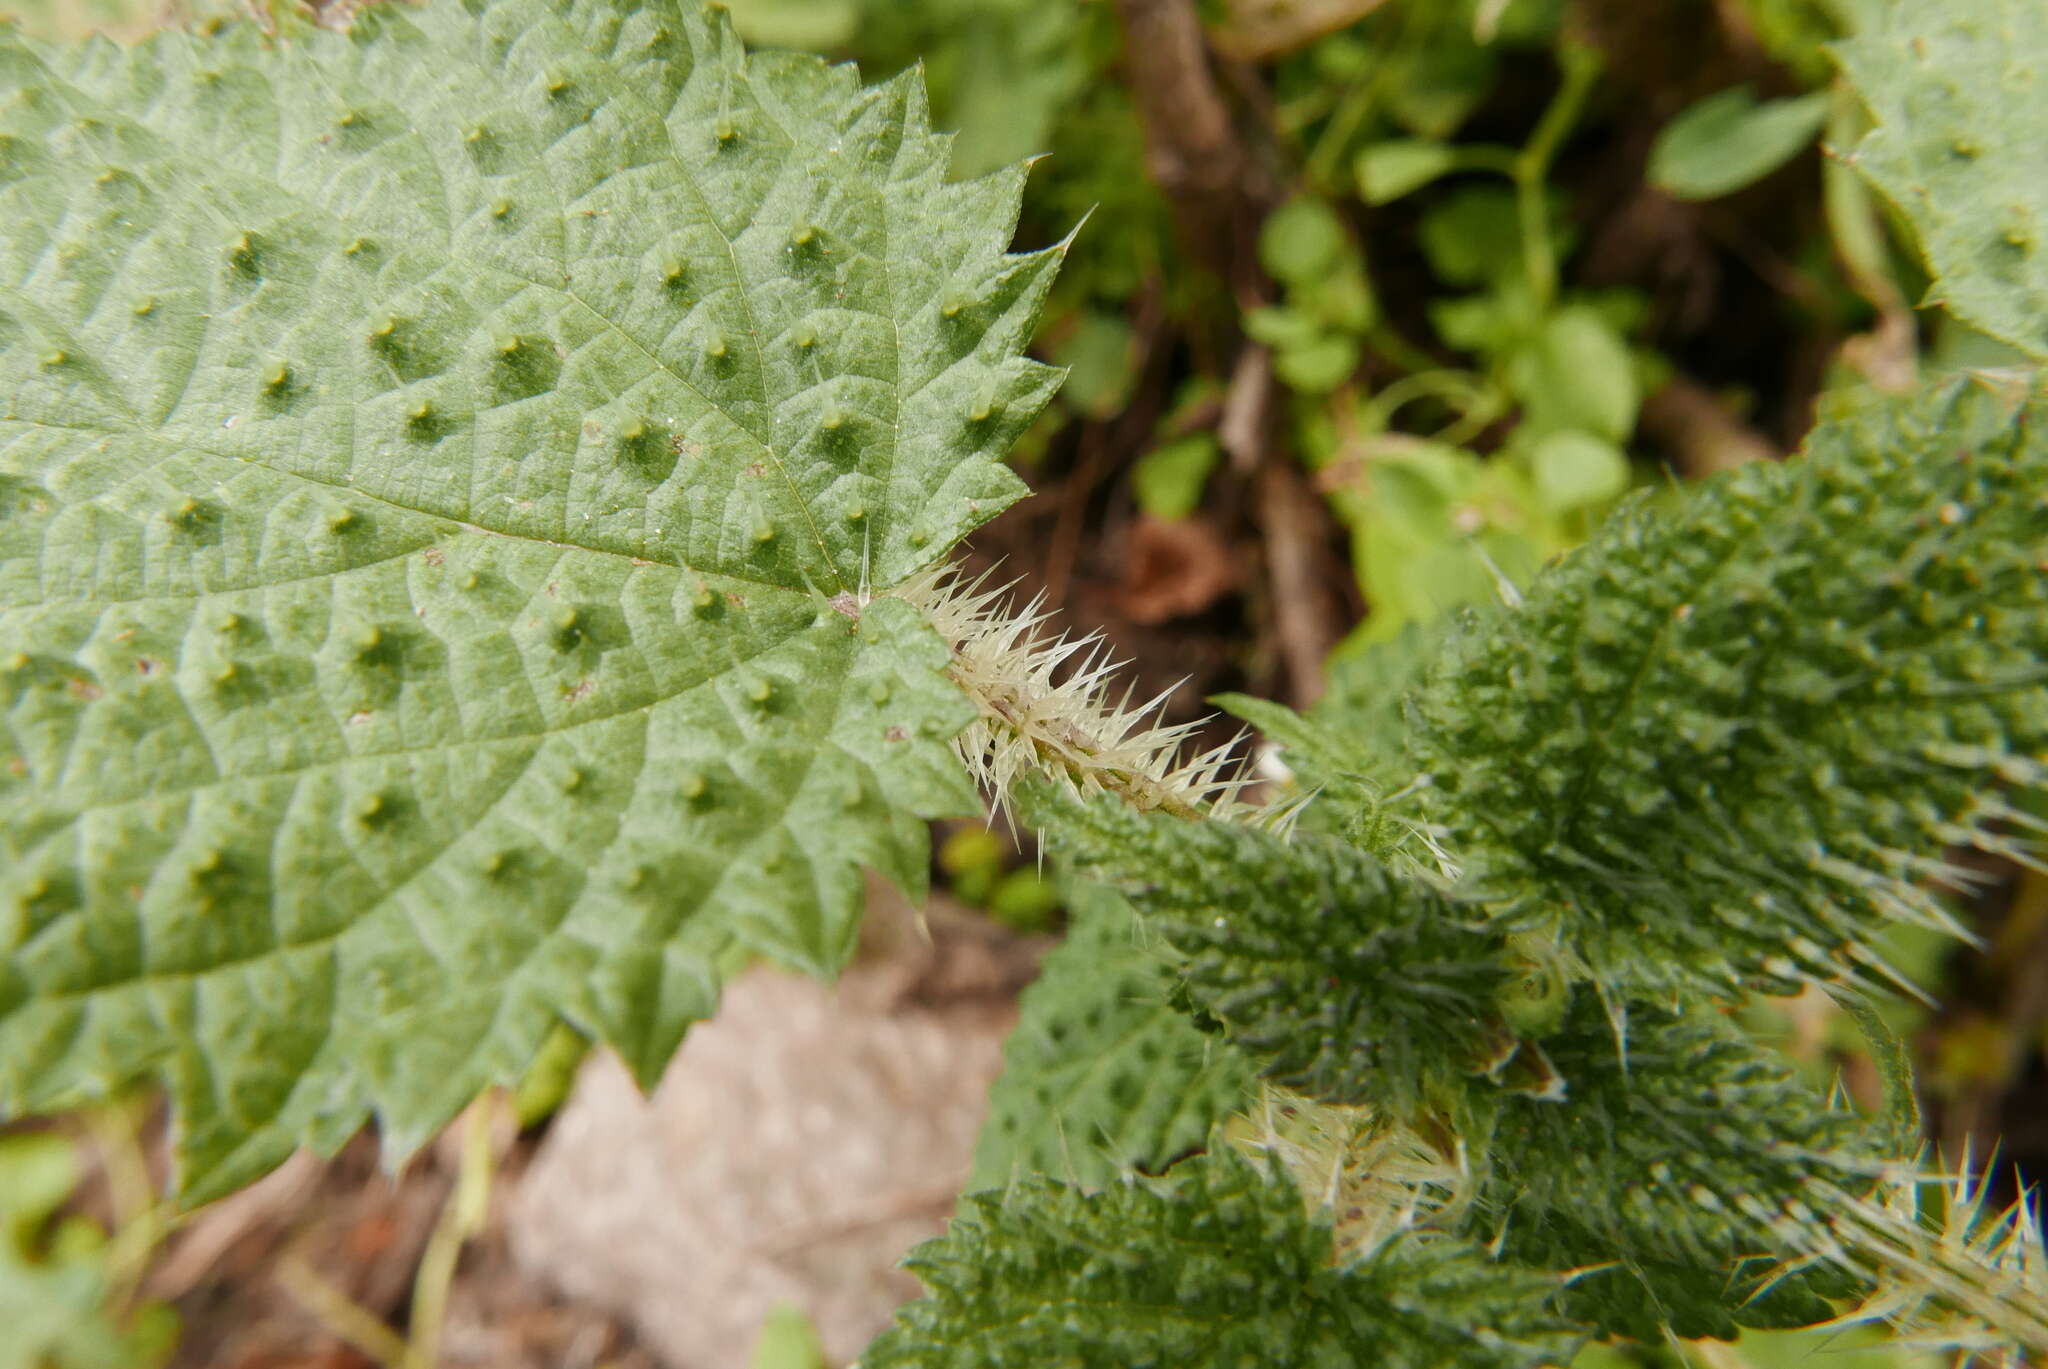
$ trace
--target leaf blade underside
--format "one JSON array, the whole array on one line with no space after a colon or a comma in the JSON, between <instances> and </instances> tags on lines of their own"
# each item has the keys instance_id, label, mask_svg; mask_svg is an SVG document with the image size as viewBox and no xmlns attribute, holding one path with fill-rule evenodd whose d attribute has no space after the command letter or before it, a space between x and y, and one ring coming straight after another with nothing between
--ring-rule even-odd
<instances>
[{"instance_id":1,"label":"leaf blade underside","mask_svg":"<svg viewBox=\"0 0 2048 1369\"><path fill-rule=\"evenodd\" d=\"M2024 0L1955 0L1939 5L1890 0L1859 15L1854 34L1832 47L1850 86L1867 106L1876 124L1845 156L1912 224L1934 280L1926 303L1943 305L1965 322L2039 360L2048 357L2048 193L2039 174L2039 130L2048 111L2039 75L2048 50L2048 16Z\"/></svg>"}]
</instances>

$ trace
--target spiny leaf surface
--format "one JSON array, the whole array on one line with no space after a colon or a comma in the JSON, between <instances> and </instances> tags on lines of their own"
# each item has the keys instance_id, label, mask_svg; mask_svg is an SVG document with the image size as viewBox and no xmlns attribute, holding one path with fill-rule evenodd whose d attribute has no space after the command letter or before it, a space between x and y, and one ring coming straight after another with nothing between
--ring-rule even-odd
<instances>
[{"instance_id":1,"label":"spiny leaf surface","mask_svg":"<svg viewBox=\"0 0 2048 1369\"><path fill-rule=\"evenodd\" d=\"M1184 1162L1160 1179L1119 1183L1094 1194L1044 1179L1020 1183L1005 1192L969 1195L945 1236L914 1251L908 1264L929 1289L861 1359L863 1369L961 1369L1032 1364L1126 1369L1130 1366L1183 1366L1187 1369L1333 1369L1360 1364L1501 1369L1568 1362L1578 1337L1548 1306L1558 1278L1494 1262L1475 1245L1445 1237L1400 1237L1358 1263L1335 1265L1328 1222L1312 1217L1292 1182L1224 1150Z\"/></svg>"},{"instance_id":2,"label":"spiny leaf surface","mask_svg":"<svg viewBox=\"0 0 2048 1369\"><path fill-rule=\"evenodd\" d=\"M1858 16L1855 35L1834 48L1851 85L1875 118L1875 127L1845 155L1911 222L1935 279L1928 297L1965 321L2037 358L2048 357L2048 182L2041 174L2041 132L2048 123L2048 10L2028 0L1885 0Z\"/></svg>"},{"instance_id":3,"label":"spiny leaf surface","mask_svg":"<svg viewBox=\"0 0 2048 1369\"><path fill-rule=\"evenodd\" d=\"M2037 779L2048 738L2048 430L2035 379L1961 380L1906 399L1863 399L1822 424L1795 461L1754 464L1709 483L1669 512L1638 503L1536 582L1518 610L1488 619L1453 645L1416 701L1419 758L1457 851L1491 893L1552 919L1565 945L1609 986L1690 987L1721 993L1874 970L1868 948L1895 917L1938 923L1942 915L1923 885L1947 846L1964 839L1998 779Z\"/></svg>"},{"instance_id":4,"label":"spiny leaf surface","mask_svg":"<svg viewBox=\"0 0 2048 1369\"><path fill-rule=\"evenodd\" d=\"M1117 888L1179 954L1176 965L1195 1008L1213 1015L1266 1076L1303 1094L1341 1104L1376 1102L1406 1116L1435 1091L1431 1084L1484 1068L1510 1044L1494 999L1508 988L1507 936L1473 905L1459 903L1420 879L1399 875L1344 841L1304 831L1289 841L1261 828L1136 812L1111 797L1083 801L1044 794L1025 806L1072 869Z\"/></svg>"},{"instance_id":5,"label":"spiny leaf surface","mask_svg":"<svg viewBox=\"0 0 2048 1369\"><path fill-rule=\"evenodd\" d=\"M1440 869L1443 861L1425 842L1413 784L1414 770L1407 743L1406 702L1441 649L1444 626L1409 624L1388 640L1342 646L1327 660L1328 690L1304 716L1277 702L1230 693L1211 701L1254 726L1276 748L1298 792L1313 799L1300 809L1299 826L1344 840L1399 868Z\"/></svg>"},{"instance_id":6,"label":"spiny leaf surface","mask_svg":"<svg viewBox=\"0 0 2048 1369\"><path fill-rule=\"evenodd\" d=\"M1167 998L1172 984L1160 949L1148 944L1127 902L1111 890L1080 880L1068 880L1071 927L1066 940L1046 957L1039 977L1022 996L1019 1021L1005 1046L1005 1069L991 1091L990 1111L978 1145L971 1187L999 1186L1020 1176L1050 1175L1087 1188L1100 1187L1134 1171L1155 1172L1202 1146L1213 1127L1248 1101L1254 1080L1251 1065L1217 1035L1204 1032Z\"/></svg>"},{"instance_id":7,"label":"spiny leaf surface","mask_svg":"<svg viewBox=\"0 0 2048 1369\"><path fill-rule=\"evenodd\" d=\"M1488 1150L1488 1178L1480 1208L1509 1258L1547 1268L1587 1270L1562 1297L1564 1310L1608 1332L1656 1342L1666 1334L1733 1338L1741 1327L1787 1327L1824 1321L1834 1314L1826 1298L1851 1296L1856 1287L1825 1266L1786 1274L1773 1257L1797 1258L1774 1239L1773 1224L1781 1219L1816 1228L1826 1182L1867 1189L1869 1162L1891 1158L1869 1120L1832 1107L1797 1078L1791 1062L1755 1044L1716 1010L1629 1005L1625 1055L1605 1007L1584 987L1560 1031L1543 1044L1568 1086L1562 1101L1501 1095Z\"/></svg>"},{"instance_id":8,"label":"spiny leaf surface","mask_svg":"<svg viewBox=\"0 0 2048 1369\"><path fill-rule=\"evenodd\" d=\"M196 1197L246 1181L302 1140L334 1144L374 1109L399 1149L414 1145L486 1083L517 1076L558 1015L615 1044L648 1081L715 996L719 964L737 948L828 971L849 953L864 863L921 887L927 816L976 806L946 743L971 713L941 672L947 652L904 603L865 599L924 566L1023 488L996 457L1049 394L1055 374L1019 356L1058 255L1006 256L1022 172L951 185L914 74L875 89L807 57L746 57L719 18L658 0L483 0L369 10L352 33L268 39L252 26L66 51L0 37L0 389L0 1110L56 1108L153 1072L177 1095L186 1178Z\"/></svg>"}]
</instances>

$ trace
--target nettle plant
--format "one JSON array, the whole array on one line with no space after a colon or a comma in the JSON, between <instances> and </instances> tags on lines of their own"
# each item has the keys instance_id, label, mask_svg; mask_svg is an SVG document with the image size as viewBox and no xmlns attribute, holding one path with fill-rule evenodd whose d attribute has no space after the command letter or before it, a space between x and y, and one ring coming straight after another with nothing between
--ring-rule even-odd
<instances>
[{"instance_id":1,"label":"nettle plant","mask_svg":"<svg viewBox=\"0 0 2048 1369\"><path fill-rule=\"evenodd\" d=\"M284 21L63 50L0 38L0 1109L54 1111L153 1078L172 1095L183 1199L203 1202L375 1119L394 1158L411 1152L485 1087L517 1080L558 1021L612 1046L649 1085L732 971L759 956L829 974L852 950L864 866L923 891L929 818L1011 803L1072 873L1075 929L1030 994L962 1212L912 1263L928 1287L866 1364L1559 1364L1590 1338L1714 1335L1872 1316L1959 1346L2048 1349L2048 1299L2034 1218L1924 1167L1902 1065L1886 1117L1861 1117L1737 1029L1729 1008L1817 983L1844 997L1898 1066L1869 1001L1895 923L1946 928L1957 845L2028 857L2023 793L2048 775L2048 397L2030 371L1948 378L1910 396L1838 395L1803 455L1628 507L1510 603L1387 653L1310 718L1242 699L1301 779L1282 800L1254 806L1221 755L1181 760L1181 734L1113 701L1107 666L947 572L949 548L1025 491L1001 458L1059 381L1021 353L1063 251L1008 254L1023 170L954 184L914 73L875 88L807 57L744 54L718 14L627 0L445 0L363 11L345 36ZM2048 353L2035 151L2048 100L2025 58L2048 48L2041 11L1980 0L1891 6L1843 54L1877 119L1855 157L1918 231L1957 314L2036 356Z\"/></svg>"}]
</instances>

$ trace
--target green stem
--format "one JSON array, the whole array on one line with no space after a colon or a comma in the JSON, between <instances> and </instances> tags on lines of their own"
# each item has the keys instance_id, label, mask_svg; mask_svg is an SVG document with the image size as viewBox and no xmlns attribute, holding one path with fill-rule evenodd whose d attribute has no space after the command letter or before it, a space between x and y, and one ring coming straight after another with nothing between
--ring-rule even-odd
<instances>
[{"instance_id":1,"label":"green stem","mask_svg":"<svg viewBox=\"0 0 2048 1369\"><path fill-rule=\"evenodd\" d=\"M1522 154L1511 148L1490 144L1469 144L1453 148L1453 166L1455 170L1485 171L1494 172L1511 178L1515 176Z\"/></svg>"},{"instance_id":2,"label":"green stem","mask_svg":"<svg viewBox=\"0 0 2048 1369\"><path fill-rule=\"evenodd\" d=\"M1461 417L1435 435L1435 440L1458 446L1499 417L1505 407L1492 389L1470 372L1453 369L1438 369L1409 375L1390 384L1367 400L1363 414L1370 425L1382 430L1388 429L1397 410L1421 398L1438 398L1457 410Z\"/></svg>"},{"instance_id":3,"label":"green stem","mask_svg":"<svg viewBox=\"0 0 2048 1369\"><path fill-rule=\"evenodd\" d=\"M456 1183L429 1238L415 1279L409 1344L403 1360L404 1369L435 1369L439 1362L440 1344L455 1267L463 1245L481 1230L486 1220L494 1159L491 1143L491 1123L502 1100L494 1092L473 1103L463 1118L461 1157Z\"/></svg>"},{"instance_id":4,"label":"green stem","mask_svg":"<svg viewBox=\"0 0 2048 1369\"><path fill-rule=\"evenodd\" d=\"M1411 5L1393 44L1373 62L1369 73L1349 86L1304 163L1304 179L1316 187L1327 187L1335 171L1334 163L1340 158L1367 114L1371 112L1388 78L1408 52L1418 44L1426 5Z\"/></svg>"},{"instance_id":5,"label":"green stem","mask_svg":"<svg viewBox=\"0 0 2048 1369\"><path fill-rule=\"evenodd\" d=\"M1416 344L1410 341L1389 324L1382 323L1373 327L1367 335L1367 342L1379 356L1404 372L1412 374L1432 371L1440 368L1440 362Z\"/></svg>"},{"instance_id":6,"label":"green stem","mask_svg":"<svg viewBox=\"0 0 2048 1369\"><path fill-rule=\"evenodd\" d=\"M114 1229L107 1246L108 1305L123 1308L131 1302L145 1269L170 1226L169 1207L158 1202L129 1102L117 1101L85 1111L85 1124L98 1149L109 1191Z\"/></svg>"},{"instance_id":7,"label":"green stem","mask_svg":"<svg viewBox=\"0 0 2048 1369\"><path fill-rule=\"evenodd\" d=\"M1546 311L1558 295L1559 265L1549 226L1546 185L1549 172L1557 152L1579 118L1600 72L1600 57L1590 48L1568 44L1561 52L1564 80L1527 144L1514 160L1513 169L1526 271L1537 308Z\"/></svg>"},{"instance_id":8,"label":"green stem","mask_svg":"<svg viewBox=\"0 0 2048 1369\"><path fill-rule=\"evenodd\" d=\"M332 1336L348 1343L384 1369L409 1369L409 1350L404 1340L380 1319L354 1302L345 1292L318 1274L300 1255L287 1255L277 1268L275 1279L301 1308Z\"/></svg>"},{"instance_id":9,"label":"green stem","mask_svg":"<svg viewBox=\"0 0 2048 1369\"><path fill-rule=\"evenodd\" d=\"M1373 105L1380 82L1377 73L1372 77L1357 83L1346 95L1317 140L1304 168L1304 179L1317 187L1327 187L1334 173L1334 162L1355 133L1358 126Z\"/></svg>"}]
</instances>

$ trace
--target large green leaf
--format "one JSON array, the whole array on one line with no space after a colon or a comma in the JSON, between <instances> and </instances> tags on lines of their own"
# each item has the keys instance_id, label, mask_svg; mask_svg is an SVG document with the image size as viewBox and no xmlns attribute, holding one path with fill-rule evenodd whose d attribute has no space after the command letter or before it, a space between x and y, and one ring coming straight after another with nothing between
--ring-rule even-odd
<instances>
[{"instance_id":1,"label":"large green leaf","mask_svg":"<svg viewBox=\"0 0 2048 1369\"><path fill-rule=\"evenodd\" d=\"M1473 627L1433 668L1415 703L1417 755L1454 850L1502 902L1553 922L1559 938L1609 989L1725 992L1887 972L1875 949L1891 922L1950 925L1929 884L1960 877L1940 856L1959 841L2001 847L1998 782L2040 782L2048 729L2048 584L2040 569L2048 534L2048 414L2034 376L2002 384L1970 379L1911 396L1840 404L1793 462L1752 464L1706 484L1667 513L1638 501L1536 581L1519 607Z\"/></svg>"},{"instance_id":2,"label":"large green leaf","mask_svg":"<svg viewBox=\"0 0 2048 1369\"><path fill-rule=\"evenodd\" d=\"M1910 220L1936 279L1929 296L1975 327L2038 357L2048 357L2048 179L2041 174L2041 134L2048 125L2048 9L2031 0L1879 0L1858 21L1856 35L1834 49L1850 81L1876 122L1847 157Z\"/></svg>"},{"instance_id":3,"label":"large green leaf","mask_svg":"<svg viewBox=\"0 0 2048 1369\"><path fill-rule=\"evenodd\" d=\"M1801 1082L1791 1061L1755 1043L1718 1010L1635 1003L1628 1007L1625 1053L1605 1004L1582 986L1557 1033L1543 1043L1567 1084L1560 1101L1501 1094L1484 1160L1489 1175L1480 1204L1483 1228L1500 1232L1507 1257L1545 1268L1584 1270L1560 1302L1566 1312L1607 1332L1655 1342L1666 1334L1733 1338L1741 1327L1787 1327L1825 1321L1834 1313L1827 1300L1865 1292L1832 1265L1803 1263L1782 1237L1786 1226L1826 1232L1813 1217L1834 1185L1865 1191L1877 1163L1910 1155L1914 1141L1835 1107Z\"/></svg>"},{"instance_id":4,"label":"large green leaf","mask_svg":"<svg viewBox=\"0 0 2048 1369\"><path fill-rule=\"evenodd\" d=\"M1500 1001L1512 994L1509 928L1473 903L1455 900L1423 878L1397 873L1342 839L1301 831L1290 841L1258 827L1137 812L1111 796L1079 801L1048 789L1027 796L1023 807L1071 869L1118 890L1176 953L1174 967L1185 983L1191 1010L1207 1013L1266 1077L1309 1097L1341 1104L1372 1103L1405 1118L1459 1080L1505 1063L1514 1041Z\"/></svg>"},{"instance_id":5,"label":"large green leaf","mask_svg":"<svg viewBox=\"0 0 2048 1369\"><path fill-rule=\"evenodd\" d=\"M1550 1307L1562 1277L1496 1262L1473 1243L1436 1235L1403 1234L1354 1263L1338 1264L1327 1211L1313 1216L1293 1183L1226 1150L1185 1161L1160 1179L1119 1183L1094 1194L1041 1179L966 1198L947 1235L914 1251L908 1264L929 1289L860 1360L865 1369L993 1369L997 1366L1058 1365L1082 1369L1169 1366L1198 1369L1458 1366L1462 1369L1505 1369L1568 1362L1580 1336Z\"/></svg>"},{"instance_id":6,"label":"large green leaf","mask_svg":"<svg viewBox=\"0 0 2048 1369\"><path fill-rule=\"evenodd\" d=\"M979 1139L971 1187L995 1187L1026 1175L1048 1175L1096 1189L1135 1171L1156 1172L1203 1145L1214 1126L1250 1102L1254 1081L1252 1065L1218 1036L1201 1031L1192 1018L1169 1001L1171 981L1158 948L1148 946L1131 908L1118 894L1085 881L1069 880L1073 924L1065 941L1047 956L1039 978L1022 996L1019 1022L1005 1046L1005 1069L991 1091L990 1114Z\"/></svg>"},{"instance_id":7,"label":"large green leaf","mask_svg":"<svg viewBox=\"0 0 2048 1369\"><path fill-rule=\"evenodd\" d=\"M946 649L903 602L877 598L1021 492L998 457L1057 379L1019 355L1058 255L1006 256L1022 171L950 186L915 75L873 89L808 57L746 57L721 20L657 0L445 2L366 12L353 33L269 39L252 27L63 51L0 37L0 358L0 1110L55 1108L151 1073L175 1089L188 1185L203 1195L251 1177L302 1140L333 1144L373 1109L399 1147L415 1144L485 1083L517 1076L558 1015L615 1044L647 1080L715 997L720 962L749 949L823 972L849 953L865 863L916 889L927 862L921 816L975 806L946 742L971 712L941 672Z\"/></svg>"}]
</instances>

